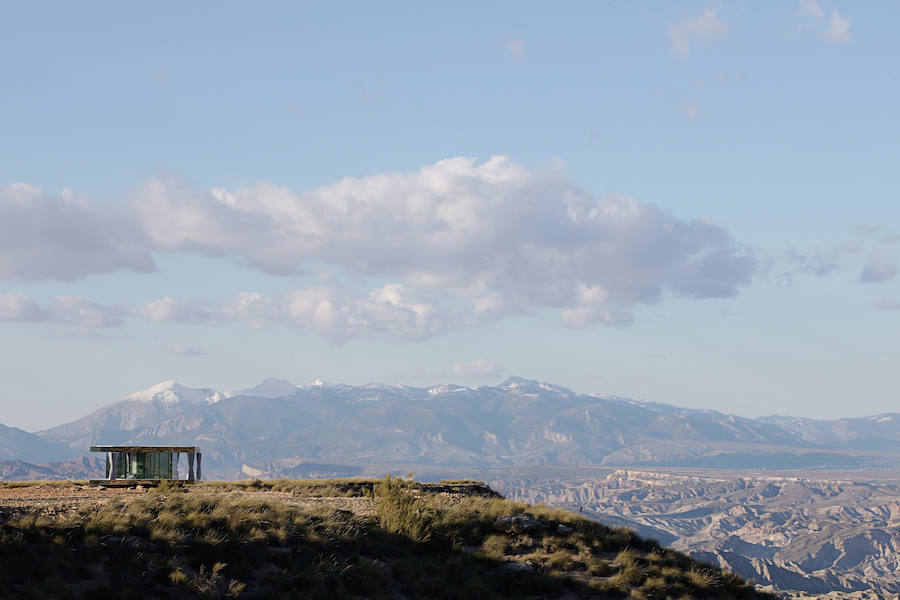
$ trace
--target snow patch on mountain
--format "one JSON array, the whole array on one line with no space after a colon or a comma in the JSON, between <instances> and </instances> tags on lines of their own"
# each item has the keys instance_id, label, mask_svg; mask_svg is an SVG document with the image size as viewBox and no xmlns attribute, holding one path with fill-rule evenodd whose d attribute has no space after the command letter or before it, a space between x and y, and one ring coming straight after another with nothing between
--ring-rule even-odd
<instances>
[{"instance_id":1,"label":"snow patch on mountain","mask_svg":"<svg viewBox=\"0 0 900 600\"><path fill-rule=\"evenodd\" d=\"M452 384L441 384L436 386L432 387L427 390L429 395L434 396L438 396L452 393L457 392L465 391L469 391L469 388L464 387Z\"/></svg>"},{"instance_id":2,"label":"snow patch on mountain","mask_svg":"<svg viewBox=\"0 0 900 600\"><path fill-rule=\"evenodd\" d=\"M141 391L125 396L124 400L147 402L159 402L165 404L187 403L192 404L213 404L227 397L223 393L210 388L189 388L174 381L166 381Z\"/></svg>"}]
</instances>

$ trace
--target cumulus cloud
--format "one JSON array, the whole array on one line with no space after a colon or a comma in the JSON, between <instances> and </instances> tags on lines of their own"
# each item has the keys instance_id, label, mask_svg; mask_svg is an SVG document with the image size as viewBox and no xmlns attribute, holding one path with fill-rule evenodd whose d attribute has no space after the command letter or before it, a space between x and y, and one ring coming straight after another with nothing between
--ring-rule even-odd
<instances>
[{"instance_id":1,"label":"cumulus cloud","mask_svg":"<svg viewBox=\"0 0 900 600\"><path fill-rule=\"evenodd\" d=\"M499 375L503 369L499 366L485 359L479 359L472 362L462 362L452 365L451 370L452 374L459 377L490 377Z\"/></svg>"},{"instance_id":2,"label":"cumulus cloud","mask_svg":"<svg viewBox=\"0 0 900 600\"><path fill-rule=\"evenodd\" d=\"M894 279L897 274L897 266L881 257L876 255L870 257L868 262L863 268L859 276L859 280L864 283L888 281Z\"/></svg>"},{"instance_id":3,"label":"cumulus cloud","mask_svg":"<svg viewBox=\"0 0 900 600\"><path fill-rule=\"evenodd\" d=\"M149 247L133 217L125 213L95 206L66 192L58 196L49 195L40 189L25 184L17 183L0 188L0 277L34 280L45 279L72 280L92 274L109 272L121 269L148 272L154 269Z\"/></svg>"},{"instance_id":4,"label":"cumulus cloud","mask_svg":"<svg viewBox=\"0 0 900 600\"><path fill-rule=\"evenodd\" d=\"M882 299L874 303L875 307L880 310L884 310L893 311L900 310L900 301L893 299Z\"/></svg>"},{"instance_id":5,"label":"cumulus cloud","mask_svg":"<svg viewBox=\"0 0 900 600\"><path fill-rule=\"evenodd\" d=\"M32 300L26 296L21 294L0 294L0 321L17 322L39 322L47 320L48 316L45 310Z\"/></svg>"},{"instance_id":6,"label":"cumulus cloud","mask_svg":"<svg viewBox=\"0 0 900 600\"><path fill-rule=\"evenodd\" d=\"M47 306L43 306L26 296L19 294L0 294L0 321L25 322L49 322L68 325L86 329L91 329L122 326L124 311L120 308L99 304L83 298L71 296L60 296Z\"/></svg>"},{"instance_id":7,"label":"cumulus cloud","mask_svg":"<svg viewBox=\"0 0 900 600\"><path fill-rule=\"evenodd\" d=\"M198 356L205 355L206 351L202 347L181 343L174 343L166 346L166 351L174 355L187 357L192 356Z\"/></svg>"},{"instance_id":8,"label":"cumulus cloud","mask_svg":"<svg viewBox=\"0 0 900 600\"><path fill-rule=\"evenodd\" d=\"M797 12L800 16L809 18L819 21L825 16L822 9L816 0L799 0Z\"/></svg>"},{"instance_id":9,"label":"cumulus cloud","mask_svg":"<svg viewBox=\"0 0 900 600\"><path fill-rule=\"evenodd\" d=\"M68 324L90 329L122 326L124 312L119 308L100 304L83 298L70 296L60 296L50 305L49 312L53 320Z\"/></svg>"},{"instance_id":10,"label":"cumulus cloud","mask_svg":"<svg viewBox=\"0 0 900 600\"><path fill-rule=\"evenodd\" d=\"M130 310L128 314L160 322L204 324L242 323L257 327L283 327L315 332L340 343L354 337L377 337L391 339L421 339L479 323L477 318L458 309L441 310L438 306L410 300L403 284L391 283L364 294L330 285L318 285L270 297L256 292L243 292L231 300L219 305L213 305L208 302L176 301L168 296Z\"/></svg>"},{"instance_id":11,"label":"cumulus cloud","mask_svg":"<svg viewBox=\"0 0 900 600\"><path fill-rule=\"evenodd\" d=\"M607 301L609 295L599 286L587 286L582 283L579 287L578 299L574 307L564 310L561 316L563 322L567 325L574 327L583 327L597 322L613 326L629 326L633 320L631 314L610 305Z\"/></svg>"},{"instance_id":12,"label":"cumulus cloud","mask_svg":"<svg viewBox=\"0 0 900 600\"><path fill-rule=\"evenodd\" d=\"M880 224L878 225L859 223L852 226L852 231L855 237L866 242L872 242L884 244L894 244L900 242L900 234L889 227Z\"/></svg>"},{"instance_id":13,"label":"cumulus cloud","mask_svg":"<svg viewBox=\"0 0 900 600\"><path fill-rule=\"evenodd\" d=\"M846 44L853 41L853 36L850 30L853 21L841 16L837 9L833 9L830 13L826 28L819 34L820 38L832 44ZM810 27L813 22L820 23L825 19L825 13L817 0L799 0L797 13L802 19L800 27L805 30Z\"/></svg>"},{"instance_id":14,"label":"cumulus cloud","mask_svg":"<svg viewBox=\"0 0 900 600\"><path fill-rule=\"evenodd\" d=\"M822 35L823 39L832 44L845 44L849 43L853 40L853 36L850 30L852 24L851 20L842 17L836 8L831 11L827 30Z\"/></svg>"},{"instance_id":15,"label":"cumulus cloud","mask_svg":"<svg viewBox=\"0 0 900 600\"><path fill-rule=\"evenodd\" d=\"M134 307L129 310L130 315L143 317L156 322L195 323L204 323L217 320L216 310L209 308L200 302L177 302L170 297L165 297L150 302L142 306Z\"/></svg>"},{"instance_id":16,"label":"cumulus cloud","mask_svg":"<svg viewBox=\"0 0 900 600\"><path fill-rule=\"evenodd\" d=\"M794 249L789 250L782 255L768 261L760 267L759 272L775 272L781 282L791 284L797 275L812 275L818 277L825 277L839 272L845 274L850 273L859 282L865 284L894 280L898 274L896 251L896 245L900 240L900 236L892 229L884 225L854 224L848 230L850 236L834 244L830 248L801 252Z\"/></svg>"},{"instance_id":17,"label":"cumulus cloud","mask_svg":"<svg viewBox=\"0 0 900 600\"><path fill-rule=\"evenodd\" d=\"M689 120L696 120L700 115L701 109L699 105L694 103L683 103L681 107L682 114Z\"/></svg>"},{"instance_id":18,"label":"cumulus cloud","mask_svg":"<svg viewBox=\"0 0 900 600\"><path fill-rule=\"evenodd\" d=\"M692 46L696 41L705 44L725 37L727 30L726 24L720 20L714 9L705 9L700 15L683 19L678 23L669 27L668 34L672 48L679 60L685 60L691 53Z\"/></svg>"},{"instance_id":19,"label":"cumulus cloud","mask_svg":"<svg viewBox=\"0 0 900 600\"><path fill-rule=\"evenodd\" d=\"M839 252L833 250L825 252L819 250L809 253L804 253L791 249L781 258L786 269L781 273L782 277L792 278L796 274L814 275L821 278L830 274L839 268Z\"/></svg>"},{"instance_id":20,"label":"cumulus cloud","mask_svg":"<svg viewBox=\"0 0 900 600\"><path fill-rule=\"evenodd\" d=\"M514 58L521 60L525 58L526 54L526 47L524 41L520 38L511 38L506 41L505 46L507 53Z\"/></svg>"},{"instance_id":21,"label":"cumulus cloud","mask_svg":"<svg viewBox=\"0 0 900 600\"><path fill-rule=\"evenodd\" d=\"M360 336L419 339L541 309L559 309L566 324L579 328L593 324L627 325L635 305L656 303L667 294L700 299L733 296L755 271L756 259L723 228L704 219L685 220L673 217L655 206L625 197L595 198L574 184L560 167L529 170L499 155L481 163L471 158L449 158L410 173L385 173L363 178L351 178L301 193L265 182L235 189L198 189L172 177L153 177L133 192L133 220L141 226L130 249L135 257L155 252L194 252L239 259L249 266L274 275L306 275L318 282L274 297L250 290L226 302L162 297L141 306L114 308L68 299L52 307L33 307L11 299L5 311L33 320L65 320L107 328L127 317L178 323L244 322L256 327L287 326L319 332L336 340ZM118 239L117 219L88 206L87 227L111 226L115 234L94 233L99 240ZM69 274L95 272L99 267L92 254L83 254L65 271ZM114 256L117 247L101 241Z\"/></svg>"},{"instance_id":22,"label":"cumulus cloud","mask_svg":"<svg viewBox=\"0 0 900 600\"><path fill-rule=\"evenodd\" d=\"M628 308L638 303L655 303L666 292L697 298L732 296L748 280L756 262L723 228L704 220L680 221L652 205L623 197L595 200L558 171L531 171L499 156L480 164L471 158L446 159L409 174L391 173L345 180L301 194L266 182L239 189L195 190L176 180L155 177L140 189L136 206L148 236L159 249L239 257L251 266L273 274L301 274L312 263L340 271L357 281L389 281L373 289L339 289L332 285L313 286L278 300L249 295L226 309L231 317L263 323L289 315L293 322L336 332L371 331L392 336L403 330L424 336L538 308L590 308L590 315L570 315L569 322L625 322ZM146 307L149 318L178 321L173 300ZM203 320L203 312L187 319Z\"/></svg>"}]
</instances>

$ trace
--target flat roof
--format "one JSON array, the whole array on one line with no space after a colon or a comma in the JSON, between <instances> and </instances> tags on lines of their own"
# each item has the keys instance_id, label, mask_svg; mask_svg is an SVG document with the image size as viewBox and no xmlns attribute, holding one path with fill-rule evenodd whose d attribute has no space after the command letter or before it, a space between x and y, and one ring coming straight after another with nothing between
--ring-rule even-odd
<instances>
[{"instance_id":1,"label":"flat roof","mask_svg":"<svg viewBox=\"0 0 900 600\"><path fill-rule=\"evenodd\" d=\"M199 447L195 446L90 446L90 452L97 452L175 452L194 453L199 452Z\"/></svg>"}]
</instances>

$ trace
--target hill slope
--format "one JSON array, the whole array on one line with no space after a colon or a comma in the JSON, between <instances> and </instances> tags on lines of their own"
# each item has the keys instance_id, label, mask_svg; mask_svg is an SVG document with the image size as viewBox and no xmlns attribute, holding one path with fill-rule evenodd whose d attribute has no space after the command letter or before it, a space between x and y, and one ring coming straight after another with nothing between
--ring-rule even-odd
<instances>
[{"instance_id":1,"label":"hill slope","mask_svg":"<svg viewBox=\"0 0 900 600\"><path fill-rule=\"evenodd\" d=\"M477 482L423 485L391 479L378 482L360 480L201 485L186 491L164 489L148 493L71 490L75 497L93 493L107 496L68 505L40 501L44 487L0 489L0 592L19 598L226 598L526 598L708 598L757 599L772 598L753 589L738 577L643 540L626 531L611 529L572 514L507 501ZM61 484L51 489L60 497L71 491ZM30 494L38 499L31 506L21 500ZM13 495L21 502L5 511Z\"/></svg>"}]
</instances>

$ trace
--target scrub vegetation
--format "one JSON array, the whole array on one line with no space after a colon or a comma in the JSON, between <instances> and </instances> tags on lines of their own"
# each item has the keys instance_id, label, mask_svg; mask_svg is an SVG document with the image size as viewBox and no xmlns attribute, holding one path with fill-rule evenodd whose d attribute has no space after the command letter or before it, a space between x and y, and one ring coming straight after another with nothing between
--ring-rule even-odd
<instances>
[{"instance_id":1,"label":"scrub vegetation","mask_svg":"<svg viewBox=\"0 0 900 600\"><path fill-rule=\"evenodd\" d=\"M0 596L23 598L482 598L768 598L734 575L696 562L623 529L609 528L567 512L513 502L500 497L476 481L419 484L405 479L387 478L383 480L345 480L206 483L194 488L162 487L143 494L115 497L56 516L26 511L0 517ZM373 515L358 514L321 503L306 506L291 500L307 493L314 498L363 496L374 506Z\"/></svg>"}]
</instances>

